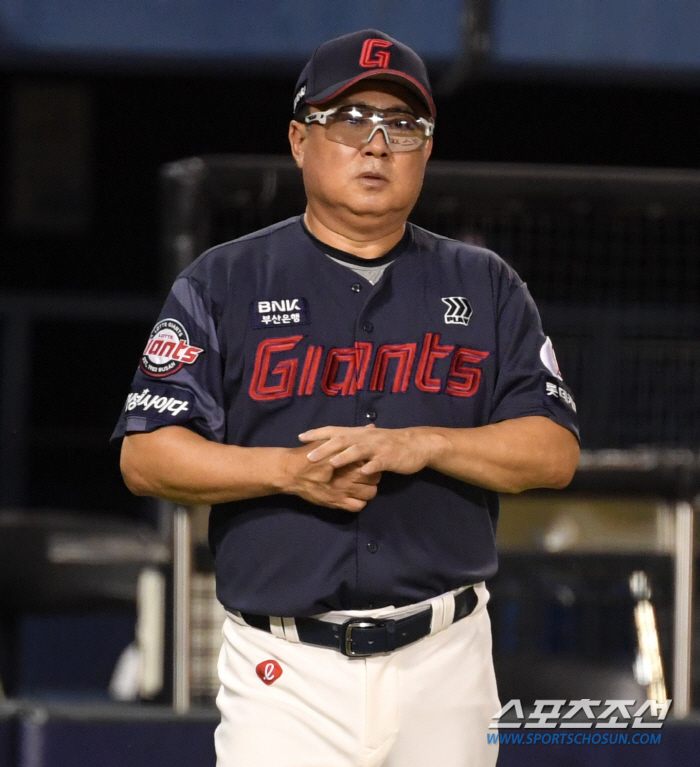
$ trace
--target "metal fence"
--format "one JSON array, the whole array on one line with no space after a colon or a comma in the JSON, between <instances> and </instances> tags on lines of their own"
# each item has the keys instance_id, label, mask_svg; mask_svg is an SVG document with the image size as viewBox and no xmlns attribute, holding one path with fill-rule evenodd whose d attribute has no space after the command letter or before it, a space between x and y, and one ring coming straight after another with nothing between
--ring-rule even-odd
<instances>
[{"instance_id":1,"label":"metal fence","mask_svg":"<svg viewBox=\"0 0 700 767\"><path fill-rule=\"evenodd\" d=\"M580 493L648 495L668 500L673 511L673 601L672 632L673 683L676 716L684 716L690 706L693 569L693 500L700 489L700 308L700 171L576 168L435 162L429 165L422 195L410 219L435 232L492 249L513 265L527 282L542 314L545 331L553 338L562 371L577 397L585 457L572 487ZM162 168L164 287L204 249L302 212L306 206L301 175L288 157L216 156L183 160ZM189 705L188 671L192 647L185 630L175 649L175 705L183 710ZM189 594L185 583L176 595L176 622L186 625ZM177 567L187 572L191 564L184 545ZM188 534L186 510L177 511L184 540Z\"/></svg>"},{"instance_id":2,"label":"metal fence","mask_svg":"<svg viewBox=\"0 0 700 767\"><path fill-rule=\"evenodd\" d=\"M589 449L630 448L642 445L692 448L700 443L700 370L700 172L691 171L548 167L436 162L428 167L423 192L411 218L416 223L437 232L488 247L510 262L527 282L540 309L546 332L553 338L563 373L579 400L583 446ZM305 200L300 173L288 158L218 156L180 161L163 168L165 273L167 283L199 253L216 242L229 240L303 211Z\"/></svg>"}]
</instances>

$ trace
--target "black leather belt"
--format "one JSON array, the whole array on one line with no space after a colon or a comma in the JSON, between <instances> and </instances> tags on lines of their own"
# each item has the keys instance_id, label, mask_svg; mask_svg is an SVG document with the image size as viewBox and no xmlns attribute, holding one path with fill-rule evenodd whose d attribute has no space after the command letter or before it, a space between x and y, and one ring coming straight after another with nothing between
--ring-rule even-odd
<instances>
[{"instance_id":1,"label":"black leather belt","mask_svg":"<svg viewBox=\"0 0 700 767\"><path fill-rule=\"evenodd\" d=\"M390 619L352 618L340 624L307 617L295 618L295 624L301 643L332 648L349 657L361 657L390 652L410 644L430 634L432 614L432 606L417 613L397 620ZM469 587L455 596L455 609L453 623L472 613L478 602L478 597L473 588ZM245 613L239 613L249 626L271 633L269 617Z\"/></svg>"}]
</instances>

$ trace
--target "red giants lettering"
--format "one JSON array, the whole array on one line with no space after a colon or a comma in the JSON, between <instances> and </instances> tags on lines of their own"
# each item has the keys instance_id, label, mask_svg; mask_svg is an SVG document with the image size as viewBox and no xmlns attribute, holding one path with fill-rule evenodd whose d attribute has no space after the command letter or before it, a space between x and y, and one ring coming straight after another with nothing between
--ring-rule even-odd
<instances>
[{"instance_id":1,"label":"red giants lettering","mask_svg":"<svg viewBox=\"0 0 700 767\"><path fill-rule=\"evenodd\" d=\"M312 394L318 370L323 349L321 346L316 347L312 345L308 348L302 371L298 392L299 396Z\"/></svg>"},{"instance_id":2,"label":"red giants lettering","mask_svg":"<svg viewBox=\"0 0 700 767\"><path fill-rule=\"evenodd\" d=\"M297 335L281 339L267 339L259 343L256 355L254 371L249 390L249 394L253 399L262 401L285 398L292 395L299 360L293 358L278 362L272 371L272 376L280 376L277 384L267 384L266 381L269 375L270 361L272 354L293 350L304 336Z\"/></svg>"},{"instance_id":3,"label":"red giants lettering","mask_svg":"<svg viewBox=\"0 0 700 767\"><path fill-rule=\"evenodd\" d=\"M381 39L367 39L363 45L359 63L364 68L374 68L376 67L385 69L389 67L390 58L391 54L389 50L381 50L387 49L393 46L392 42Z\"/></svg>"},{"instance_id":4,"label":"red giants lettering","mask_svg":"<svg viewBox=\"0 0 700 767\"><path fill-rule=\"evenodd\" d=\"M372 351L372 344L368 342L356 342L354 348L331 349L327 356L321 387L326 394L333 396L338 394L345 395L354 395L358 390L363 388L367 370ZM341 363L347 363L342 379L338 381L338 372Z\"/></svg>"},{"instance_id":5,"label":"red giants lettering","mask_svg":"<svg viewBox=\"0 0 700 767\"><path fill-rule=\"evenodd\" d=\"M407 390L416 350L416 343L408 344L382 345L378 349L373 370L370 387L372 391L383 391L389 362L392 358L397 360L396 370L391 392L403 392Z\"/></svg>"},{"instance_id":6,"label":"red giants lettering","mask_svg":"<svg viewBox=\"0 0 700 767\"><path fill-rule=\"evenodd\" d=\"M150 339L148 345L144 351L144 355L164 358L179 361L188 364L192 364L203 350L197 347L189 345L184 341L165 341L157 339Z\"/></svg>"},{"instance_id":7,"label":"red giants lettering","mask_svg":"<svg viewBox=\"0 0 700 767\"><path fill-rule=\"evenodd\" d=\"M427 392L439 392L441 388L441 380L432 377L433 367L437 359L447 358L454 349L454 345L444 346L439 345L440 334L426 333L416 375L415 383L419 390Z\"/></svg>"},{"instance_id":8,"label":"red giants lettering","mask_svg":"<svg viewBox=\"0 0 700 767\"><path fill-rule=\"evenodd\" d=\"M482 352L463 348L459 348L453 357L449 377L453 378L462 379L457 381L448 380L445 391L449 394L462 397L472 397L479 388L482 373L481 369L465 365L465 363L479 364L488 356L488 352Z\"/></svg>"},{"instance_id":9,"label":"red giants lettering","mask_svg":"<svg viewBox=\"0 0 700 767\"><path fill-rule=\"evenodd\" d=\"M369 374L374 347L370 342L356 342L354 347L328 349L322 369L323 347L310 345L302 358L299 352L292 356L283 354L294 351L302 339L302 335L266 339L260 342L256 352L253 373L249 388L250 397L259 401L277 400L293 396L295 384L297 396L310 396L314 393L321 368L320 388L328 396L351 396L363 389L369 377L369 390L383 392L390 386L391 393L400 393L408 390L416 356L418 361L414 382L417 389L424 392L437 393L444 392L452 396L471 397L479 390L482 374L481 363L489 356L488 352L440 344L440 334L426 332L419 355L416 343L379 345ZM443 381L435 375L436 362L451 356L449 371ZM393 380L387 381L390 368L393 369ZM301 367L298 383L296 374ZM443 372L448 363L443 364Z\"/></svg>"}]
</instances>

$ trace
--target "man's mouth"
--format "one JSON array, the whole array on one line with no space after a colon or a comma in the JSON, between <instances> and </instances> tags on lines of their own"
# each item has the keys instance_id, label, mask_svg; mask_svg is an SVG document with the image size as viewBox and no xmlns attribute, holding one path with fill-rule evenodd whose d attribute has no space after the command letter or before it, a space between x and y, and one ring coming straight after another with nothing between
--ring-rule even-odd
<instances>
[{"instance_id":1,"label":"man's mouth","mask_svg":"<svg viewBox=\"0 0 700 767\"><path fill-rule=\"evenodd\" d=\"M388 178L383 174L378 172L368 171L359 175L359 178L366 179L371 181L384 182L388 181Z\"/></svg>"}]
</instances>

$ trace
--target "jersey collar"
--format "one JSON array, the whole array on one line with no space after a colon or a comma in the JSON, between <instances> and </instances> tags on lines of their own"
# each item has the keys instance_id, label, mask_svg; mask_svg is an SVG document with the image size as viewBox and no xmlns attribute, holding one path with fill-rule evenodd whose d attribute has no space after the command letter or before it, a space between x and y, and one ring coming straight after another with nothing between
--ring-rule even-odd
<instances>
[{"instance_id":1,"label":"jersey collar","mask_svg":"<svg viewBox=\"0 0 700 767\"><path fill-rule=\"evenodd\" d=\"M351 265L362 266L366 267L371 266L380 267L391 263L406 251L411 241L411 235L409 229L409 225L406 226L404 234L400 241L386 253L378 258L370 259L361 258L324 243L311 233L305 224L303 214L300 219L302 228L313 244L323 253Z\"/></svg>"}]
</instances>

